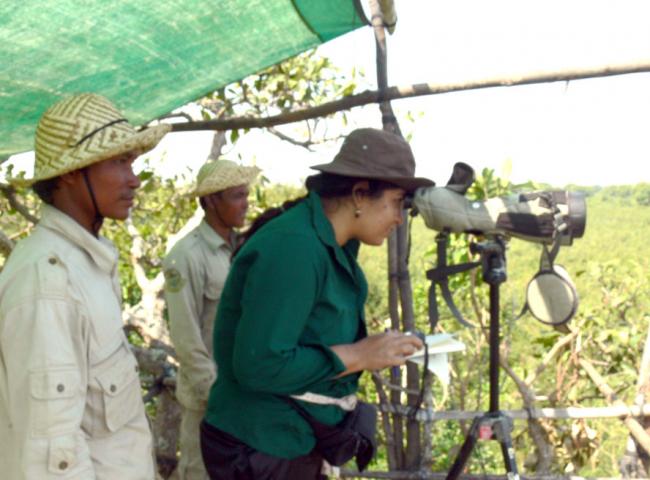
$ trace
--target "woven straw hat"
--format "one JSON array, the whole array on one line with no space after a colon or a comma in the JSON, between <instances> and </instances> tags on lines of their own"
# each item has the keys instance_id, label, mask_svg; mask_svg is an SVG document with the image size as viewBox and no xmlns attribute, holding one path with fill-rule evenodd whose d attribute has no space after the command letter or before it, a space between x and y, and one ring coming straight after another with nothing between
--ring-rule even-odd
<instances>
[{"instance_id":1,"label":"woven straw hat","mask_svg":"<svg viewBox=\"0 0 650 480\"><path fill-rule=\"evenodd\" d=\"M199 197L215 193L233 187L250 184L257 176L261 170L257 166L248 167L239 165L232 161L223 159L217 160L208 160L200 169L198 173L195 188L186 195L193 197Z\"/></svg>"},{"instance_id":2,"label":"woven straw hat","mask_svg":"<svg viewBox=\"0 0 650 480\"><path fill-rule=\"evenodd\" d=\"M410 146L402 137L386 131L370 128L362 128L353 131L346 137L338 153L331 163L312 166L311 168L322 172L357 178L381 180L390 182L410 192L420 187L433 186L434 182L428 179L414 176L415 168L415 161Z\"/></svg>"},{"instance_id":3,"label":"woven straw hat","mask_svg":"<svg viewBox=\"0 0 650 480\"><path fill-rule=\"evenodd\" d=\"M159 125L138 132L105 97L90 93L83 93L61 100L49 108L42 116L37 127L35 137L35 155L34 176L28 179L20 178L11 178L11 183L23 186L28 186L39 181L52 178L133 150L140 155L154 148L166 133L172 128L168 125Z\"/></svg>"}]
</instances>

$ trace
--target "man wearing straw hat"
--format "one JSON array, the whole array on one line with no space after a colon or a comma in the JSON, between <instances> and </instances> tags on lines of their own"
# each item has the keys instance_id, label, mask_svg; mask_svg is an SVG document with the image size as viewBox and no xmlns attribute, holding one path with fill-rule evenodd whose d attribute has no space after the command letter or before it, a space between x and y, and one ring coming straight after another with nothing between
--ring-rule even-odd
<instances>
[{"instance_id":1,"label":"man wearing straw hat","mask_svg":"<svg viewBox=\"0 0 650 480\"><path fill-rule=\"evenodd\" d=\"M43 201L40 221L29 237L19 242L7 261L0 276L0 470L2 477L13 480L67 478L150 480L155 477L152 452L152 439L142 400L137 364L122 329L121 292L117 275L118 251L98 233L104 218L123 220L127 218L140 182L132 169L132 162L141 154L154 148L169 129L167 124L137 132L106 98L93 94L79 94L57 102L43 114L36 129L34 177L30 179L12 179L13 183L32 187Z\"/></svg>"},{"instance_id":2,"label":"man wearing straw hat","mask_svg":"<svg viewBox=\"0 0 650 480\"><path fill-rule=\"evenodd\" d=\"M176 390L176 395L182 407L182 417L180 437L180 461L174 477L183 480L207 479L199 444L199 426L206 409L209 390L216 377L216 370L212 355L212 331L220 296L228 273L232 252L236 245L235 229L243 226L248 206L249 185L259 173L259 168L240 166L231 160L208 160L199 171L195 187L188 195L198 198L205 215L200 225L176 243L163 262L165 277L165 295L168 309L171 338L178 356L180 366Z\"/></svg>"}]
</instances>

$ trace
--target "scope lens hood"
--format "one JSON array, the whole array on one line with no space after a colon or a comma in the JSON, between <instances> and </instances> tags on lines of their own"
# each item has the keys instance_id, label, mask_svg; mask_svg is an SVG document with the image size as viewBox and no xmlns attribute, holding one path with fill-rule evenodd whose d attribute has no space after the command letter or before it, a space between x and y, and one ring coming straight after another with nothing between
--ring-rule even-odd
<instances>
[{"instance_id":1,"label":"scope lens hood","mask_svg":"<svg viewBox=\"0 0 650 480\"><path fill-rule=\"evenodd\" d=\"M586 227L586 202L584 192L567 192L567 203L569 214L569 222L572 238L581 238L584 234Z\"/></svg>"}]
</instances>

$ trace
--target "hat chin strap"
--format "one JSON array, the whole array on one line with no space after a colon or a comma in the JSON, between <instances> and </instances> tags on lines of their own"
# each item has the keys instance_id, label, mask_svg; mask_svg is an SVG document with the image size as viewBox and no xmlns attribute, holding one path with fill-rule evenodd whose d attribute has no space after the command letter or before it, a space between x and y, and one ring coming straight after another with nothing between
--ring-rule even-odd
<instances>
[{"instance_id":1,"label":"hat chin strap","mask_svg":"<svg viewBox=\"0 0 650 480\"><path fill-rule=\"evenodd\" d=\"M87 167L82 169L83 178L92 202L95 211L94 218L92 225L93 234L97 235L102 224L104 219L104 217L100 212L96 199L88 174Z\"/></svg>"}]
</instances>

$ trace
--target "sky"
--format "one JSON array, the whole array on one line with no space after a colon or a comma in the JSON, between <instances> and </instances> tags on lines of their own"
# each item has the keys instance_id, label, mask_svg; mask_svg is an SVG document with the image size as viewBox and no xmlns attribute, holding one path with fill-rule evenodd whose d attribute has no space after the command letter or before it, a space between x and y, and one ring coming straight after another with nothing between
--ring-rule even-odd
<instances>
[{"instance_id":1,"label":"sky","mask_svg":"<svg viewBox=\"0 0 650 480\"><path fill-rule=\"evenodd\" d=\"M478 171L489 167L518 184L530 180L562 187L568 184L589 185L631 184L650 180L650 73L526 86L494 88L392 101L403 132L410 137L417 164L416 173L444 185L456 161L468 163ZM650 61L650 2L586 0L557 1L483 0L396 0L398 21L395 33L388 37L389 84L399 86L425 82L444 83L544 71L603 66L616 63ZM312 172L308 166L330 161L339 147L336 142L312 152L285 143L262 131L253 131L224 152L229 158L260 166L271 182L300 183ZM153 166L166 176L184 172L191 176L208 157L212 132L171 133L151 155ZM373 31L368 26L320 46L319 53L330 58L344 73L356 68L365 71L369 89L375 89L375 49ZM349 127L381 127L381 116L376 105L351 110ZM16 158L17 167L28 170L34 157L27 153ZM294 136L303 130L302 124L279 127Z\"/></svg>"}]
</instances>

